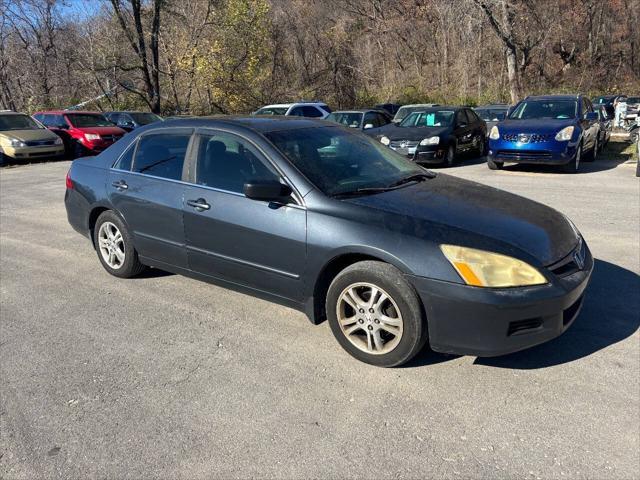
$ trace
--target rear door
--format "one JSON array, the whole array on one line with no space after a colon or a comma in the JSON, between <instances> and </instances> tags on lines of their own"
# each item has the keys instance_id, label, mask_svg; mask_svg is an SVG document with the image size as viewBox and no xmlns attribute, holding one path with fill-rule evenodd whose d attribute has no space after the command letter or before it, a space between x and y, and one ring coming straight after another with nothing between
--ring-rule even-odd
<instances>
[{"instance_id":1,"label":"rear door","mask_svg":"<svg viewBox=\"0 0 640 480\"><path fill-rule=\"evenodd\" d=\"M190 269L200 273L289 299L300 301L302 297L302 275L306 261L306 209L293 198L283 205L249 199L243 193L244 183L254 180L282 180L276 169L250 141L232 133L212 130L196 135L193 166L189 184L185 190L184 222Z\"/></svg>"},{"instance_id":2,"label":"rear door","mask_svg":"<svg viewBox=\"0 0 640 480\"><path fill-rule=\"evenodd\" d=\"M120 158L111 170L107 186L110 200L115 209L121 213L134 237L134 243L139 254L159 262L186 268L187 264L183 223L183 199L185 186L183 182L185 159L188 151L193 129L161 129L141 136Z\"/></svg>"}]
</instances>

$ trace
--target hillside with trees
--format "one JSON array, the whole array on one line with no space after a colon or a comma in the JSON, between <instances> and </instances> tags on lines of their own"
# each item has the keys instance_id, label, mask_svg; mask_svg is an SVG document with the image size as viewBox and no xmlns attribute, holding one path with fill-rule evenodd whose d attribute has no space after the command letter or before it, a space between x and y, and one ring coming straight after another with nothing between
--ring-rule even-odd
<instances>
[{"instance_id":1,"label":"hillside with trees","mask_svg":"<svg viewBox=\"0 0 640 480\"><path fill-rule=\"evenodd\" d=\"M31 112L38 109L63 108L86 102L85 109L142 109L162 113L247 113L266 103L318 98L339 109L388 101L412 102L419 101L477 104L497 101L512 102L527 94L547 92L640 93L640 32L640 0L102 0L0 0L0 108Z\"/></svg>"}]
</instances>

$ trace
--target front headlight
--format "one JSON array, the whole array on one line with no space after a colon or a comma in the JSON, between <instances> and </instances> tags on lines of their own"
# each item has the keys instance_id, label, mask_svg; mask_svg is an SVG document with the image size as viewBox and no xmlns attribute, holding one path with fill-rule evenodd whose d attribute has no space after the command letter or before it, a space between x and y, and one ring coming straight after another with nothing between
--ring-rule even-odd
<instances>
[{"instance_id":1,"label":"front headlight","mask_svg":"<svg viewBox=\"0 0 640 480\"><path fill-rule=\"evenodd\" d=\"M100 135L87 133L88 134L84 134L85 138L90 141L94 140L98 140L101 138Z\"/></svg>"},{"instance_id":2,"label":"front headlight","mask_svg":"<svg viewBox=\"0 0 640 480\"><path fill-rule=\"evenodd\" d=\"M55 145L62 145L63 143L63 141L59 136L54 142Z\"/></svg>"},{"instance_id":3,"label":"front headlight","mask_svg":"<svg viewBox=\"0 0 640 480\"><path fill-rule=\"evenodd\" d=\"M442 252L466 283L473 286L499 288L539 285L548 283L545 277L536 269L525 262L508 256L470 248L451 245L440 245Z\"/></svg>"},{"instance_id":4,"label":"front headlight","mask_svg":"<svg viewBox=\"0 0 640 480\"><path fill-rule=\"evenodd\" d=\"M572 137L574 131L574 127L572 126L568 126L559 131L556 135L555 138L556 141L569 141Z\"/></svg>"},{"instance_id":5,"label":"front headlight","mask_svg":"<svg viewBox=\"0 0 640 480\"><path fill-rule=\"evenodd\" d=\"M388 146L390 143L390 139L388 137L384 136L380 138L380 141L383 145Z\"/></svg>"},{"instance_id":6,"label":"front headlight","mask_svg":"<svg viewBox=\"0 0 640 480\"><path fill-rule=\"evenodd\" d=\"M16 139L11 139L10 142L10 146L13 147L25 147L26 145L27 144L23 141Z\"/></svg>"},{"instance_id":7,"label":"front headlight","mask_svg":"<svg viewBox=\"0 0 640 480\"><path fill-rule=\"evenodd\" d=\"M489 136L490 139L495 140L499 139L500 137L500 135L499 130L497 125L494 125L491 129Z\"/></svg>"},{"instance_id":8,"label":"front headlight","mask_svg":"<svg viewBox=\"0 0 640 480\"><path fill-rule=\"evenodd\" d=\"M421 146L431 145L435 145L439 144L439 136L434 136L427 138L423 139L420 143Z\"/></svg>"}]
</instances>

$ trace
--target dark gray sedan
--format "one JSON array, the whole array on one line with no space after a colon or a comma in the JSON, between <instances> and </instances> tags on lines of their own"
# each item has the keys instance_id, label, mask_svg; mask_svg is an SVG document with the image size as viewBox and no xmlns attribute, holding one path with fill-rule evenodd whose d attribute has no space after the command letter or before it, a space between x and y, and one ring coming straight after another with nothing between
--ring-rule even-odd
<instances>
[{"instance_id":1,"label":"dark gray sedan","mask_svg":"<svg viewBox=\"0 0 640 480\"><path fill-rule=\"evenodd\" d=\"M167 120L137 130L95 158L74 160L67 177L65 201L69 223L90 239L105 270L125 279L153 267L202 279L303 310L314 324L327 318L337 341L355 358L380 366L395 366L407 362L428 342L435 351L486 356L509 353L550 340L564 332L577 317L594 262L582 236L565 216L539 203L475 183L430 172L361 133L318 120L250 117Z\"/></svg>"}]
</instances>

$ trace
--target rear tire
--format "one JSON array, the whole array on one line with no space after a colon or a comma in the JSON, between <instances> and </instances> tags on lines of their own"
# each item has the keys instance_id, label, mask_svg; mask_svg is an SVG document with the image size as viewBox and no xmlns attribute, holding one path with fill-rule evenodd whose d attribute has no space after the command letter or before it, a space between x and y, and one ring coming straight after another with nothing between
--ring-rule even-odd
<instances>
[{"instance_id":1,"label":"rear tire","mask_svg":"<svg viewBox=\"0 0 640 480\"><path fill-rule=\"evenodd\" d=\"M503 169L504 165L504 163L502 162L497 162L490 159L487 159L487 165L490 170L499 170Z\"/></svg>"},{"instance_id":2,"label":"rear tire","mask_svg":"<svg viewBox=\"0 0 640 480\"><path fill-rule=\"evenodd\" d=\"M579 145L576 151L574 158L568 163L562 166L563 171L566 173L576 173L578 172L581 159L582 155L582 145Z\"/></svg>"},{"instance_id":3,"label":"rear tire","mask_svg":"<svg viewBox=\"0 0 640 480\"><path fill-rule=\"evenodd\" d=\"M136 251L133 246L132 238L125 224L115 212L109 210L101 213L96 222L93 232L93 242L99 259L106 271L112 275L121 278L130 278L138 275L146 269L147 267L140 262Z\"/></svg>"},{"instance_id":4,"label":"rear tire","mask_svg":"<svg viewBox=\"0 0 640 480\"><path fill-rule=\"evenodd\" d=\"M377 261L362 261L348 267L338 274L329 287L326 299L326 312L331 329L337 341L350 355L363 362L382 367L392 367L404 364L416 355L427 341L427 327L421 303L413 287L405 278L400 271L391 265Z\"/></svg>"}]
</instances>

